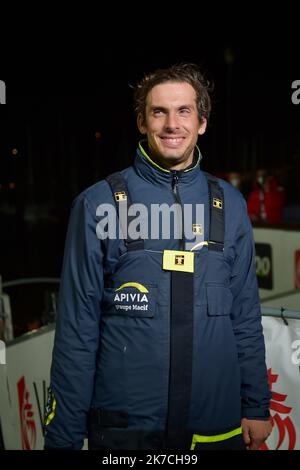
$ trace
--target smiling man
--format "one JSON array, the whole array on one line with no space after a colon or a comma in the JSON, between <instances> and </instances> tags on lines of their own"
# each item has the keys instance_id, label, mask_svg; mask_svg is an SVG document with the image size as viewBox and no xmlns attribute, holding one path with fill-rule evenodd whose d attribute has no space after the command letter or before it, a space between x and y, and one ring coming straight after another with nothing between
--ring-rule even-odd
<instances>
[{"instance_id":1,"label":"smiling man","mask_svg":"<svg viewBox=\"0 0 300 470\"><path fill-rule=\"evenodd\" d=\"M146 111L138 114L138 127L141 133L147 135L149 152L152 158L166 168L176 170L182 170L192 164L196 144L199 136L205 132L207 123L207 119L203 116L199 117L197 107L197 99L195 89L189 84L185 82L179 83L168 82L163 84L157 85L149 91L146 102Z\"/></svg>"},{"instance_id":2,"label":"smiling man","mask_svg":"<svg viewBox=\"0 0 300 470\"><path fill-rule=\"evenodd\" d=\"M254 257L252 232L244 199L232 185L205 173L200 168L201 157L197 142L206 129L211 107L208 84L195 64L181 64L146 75L137 86L135 92L135 105L138 129L147 138L139 143L134 165L101 181L85 191L74 200L69 226L62 274L46 421L45 449L81 449L84 438L88 433L90 449L121 450L258 449L271 432L269 417L270 392L268 387L264 343ZM204 208L204 220L199 220L197 210L191 210L191 220L186 220L181 209L174 213L173 224L180 236L164 237L161 229L156 237L131 236L128 229L133 217L128 215L125 224L122 214L132 207L132 203L142 205L148 218L143 221L150 226L153 205ZM117 237L98 239L96 227L99 222L99 206L112 204L121 221Z\"/></svg>"}]
</instances>

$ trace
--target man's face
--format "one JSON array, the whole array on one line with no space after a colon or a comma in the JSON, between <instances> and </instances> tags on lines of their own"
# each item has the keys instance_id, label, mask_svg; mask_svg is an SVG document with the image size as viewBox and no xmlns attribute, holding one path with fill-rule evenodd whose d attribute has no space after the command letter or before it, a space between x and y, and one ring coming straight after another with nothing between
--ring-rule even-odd
<instances>
[{"instance_id":1,"label":"man's face","mask_svg":"<svg viewBox=\"0 0 300 470\"><path fill-rule=\"evenodd\" d=\"M140 133L147 135L149 150L151 157L167 167L179 170L188 166L192 163L194 149L199 135L204 133L206 128L206 119L200 125L198 115L195 91L191 85L185 82L168 82L157 85L152 88L147 97L146 108L146 115L145 119L139 114L137 122Z\"/></svg>"}]
</instances>

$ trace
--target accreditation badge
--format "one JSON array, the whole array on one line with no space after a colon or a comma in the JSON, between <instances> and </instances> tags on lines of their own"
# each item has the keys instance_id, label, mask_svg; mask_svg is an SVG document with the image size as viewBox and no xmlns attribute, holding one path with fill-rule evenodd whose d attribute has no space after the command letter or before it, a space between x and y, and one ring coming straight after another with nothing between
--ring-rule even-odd
<instances>
[{"instance_id":1,"label":"accreditation badge","mask_svg":"<svg viewBox=\"0 0 300 470\"><path fill-rule=\"evenodd\" d=\"M194 273L194 253L189 251L164 250L163 255L163 270L178 271Z\"/></svg>"}]
</instances>

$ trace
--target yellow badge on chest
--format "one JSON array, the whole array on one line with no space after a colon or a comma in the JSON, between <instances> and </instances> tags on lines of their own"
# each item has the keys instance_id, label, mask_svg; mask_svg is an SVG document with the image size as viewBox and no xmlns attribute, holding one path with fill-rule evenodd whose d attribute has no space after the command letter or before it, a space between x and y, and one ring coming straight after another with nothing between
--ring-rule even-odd
<instances>
[{"instance_id":1,"label":"yellow badge on chest","mask_svg":"<svg viewBox=\"0 0 300 470\"><path fill-rule=\"evenodd\" d=\"M163 255L163 269L166 270L175 271L190 272L194 272L194 252L182 251L168 250L164 250Z\"/></svg>"}]
</instances>

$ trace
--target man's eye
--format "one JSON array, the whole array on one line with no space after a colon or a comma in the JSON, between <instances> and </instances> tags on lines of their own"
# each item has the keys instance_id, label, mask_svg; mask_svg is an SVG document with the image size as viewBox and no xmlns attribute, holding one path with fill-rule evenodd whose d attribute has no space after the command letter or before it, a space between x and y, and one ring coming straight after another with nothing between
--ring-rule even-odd
<instances>
[{"instance_id":1,"label":"man's eye","mask_svg":"<svg viewBox=\"0 0 300 470\"><path fill-rule=\"evenodd\" d=\"M158 109L154 109L156 110L153 110L153 114L155 115L159 115L162 114L162 110Z\"/></svg>"},{"instance_id":2,"label":"man's eye","mask_svg":"<svg viewBox=\"0 0 300 470\"><path fill-rule=\"evenodd\" d=\"M190 109L188 108L184 108L180 110L180 114L189 114L190 113Z\"/></svg>"}]
</instances>

